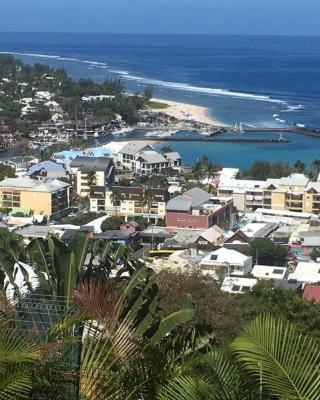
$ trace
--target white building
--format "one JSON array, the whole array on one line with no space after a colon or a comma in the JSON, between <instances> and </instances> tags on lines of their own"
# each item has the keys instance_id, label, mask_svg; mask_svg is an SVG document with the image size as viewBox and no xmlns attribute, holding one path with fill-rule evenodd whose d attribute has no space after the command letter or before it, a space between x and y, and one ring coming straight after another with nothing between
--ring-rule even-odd
<instances>
[{"instance_id":1,"label":"white building","mask_svg":"<svg viewBox=\"0 0 320 400\"><path fill-rule=\"evenodd\" d=\"M253 211L259 207L263 207L264 201L264 191L265 181L253 180L227 179L221 179L218 188L218 195L222 197L232 197L234 201L234 206L240 211Z\"/></svg>"},{"instance_id":2,"label":"white building","mask_svg":"<svg viewBox=\"0 0 320 400\"><path fill-rule=\"evenodd\" d=\"M288 280L295 280L300 282L309 283L313 283L320 282L320 263L316 262L299 262L296 267L293 273L289 273Z\"/></svg>"},{"instance_id":3,"label":"white building","mask_svg":"<svg viewBox=\"0 0 320 400\"><path fill-rule=\"evenodd\" d=\"M257 279L249 278L229 277L225 277L224 279L220 290L228 293L239 294L244 293L249 291L256 285L258 281Z\"/></svg>"},{"instance_id":4,"label":"white building","mask_svg":"<svg viewBox=\"0 0 320 400\"><path fill-rule=\"evenodd\" d=\"M270 280L268 279L280 280L284 280L286 276L287 272L287 268L283 267L274 266L260 265L255 265L252 270L251 273L255 278L259 279L263 279Z\"/></svg>"},{"instance_id":5,"label":"white building","mask_svg":"<svg viewBox=\"0 0 320 400\"><path fill-rule=\"evenodd\" d=\"M219 278L226 275L234 275L239 276L247 274L251 271L252 267L252 256L247 256L235 250L224 248L226 247L222 247L217 250L209 253L205 255L202 259L200 263L200 267L203 274L211 276L215 278Z\"/></svg>"},{"instance_id":6,"label":"white building","mask_svg":"<svg viewBox=\"0 0 320 400\"><path fill-rule=\"evenodd\" d=\"M119 150L117 160L124 168L132 171L138 174L149 174L159 172L164 169L170 168L178 168L181 164L181 158L178 152L171 152L163 154L156 152L152 146L136 142L130 142L121 149Z\"/></svg>"}]
</instances>

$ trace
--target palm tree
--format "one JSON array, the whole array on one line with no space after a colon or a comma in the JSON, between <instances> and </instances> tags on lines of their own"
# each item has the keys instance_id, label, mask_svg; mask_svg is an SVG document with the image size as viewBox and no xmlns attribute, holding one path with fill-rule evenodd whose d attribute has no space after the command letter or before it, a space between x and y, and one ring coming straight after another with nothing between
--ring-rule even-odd
<instances>
[{"instance_id":1,"label":"palm tree","mask_svg":"<svg viewBox=\"0 0 320 400\"><path fill-rule=\"evenodd\" d=\"M320 171L320 159L316 159L312 161L311 168L311 175L312 179L317 179Z\"/></svg>"},{"instance_id":2,"label":"palm tree","mask_svg":"<svg viewBox=\"0 0 320 400\"><path fill-rule=\"evenodd\" d=\"M116 190L112 192L110 198L111 201L117 216L117 208L115 207L121 206L121 204L124 199L120 191Z\"/></svg>"},{"instance_id":3,"label":"palm tree","mask_svg":"<svg viewBox=\"0 0 320 400\"><path fill-rule=\"evenodd\" d=\"M174 371L160 387L158 396L159 400L167 400L228 399L232 400L267 399L297 399L320 400L320 352L319 343L312 338L302 335L294 325L277 318L266 315L261 315L255 319L241 335L235 339L226 352L211 347L208 352L190 360L184 358Z\"/></svg>"},{"instance_id":4,"label":"palm tree","mask_svg":"<svg viewBox=\"0 0 320 400\"><path fill-rule=\"evenodd\" d=\"M305 173L305 165L301 160L297 160L294 164L293 166L294 170L294 172L299 173Z\"/></svg>"},{"instance_id":5,"label":"palm tree","mask_svg":"<svg viewBox=\"0 0 320 400\"><path fill-rule=\"evenodd\" d=\"M95 171L90 171L87 175L87 182L89 187L93 186L97 184L97 176Z\"/></svg>"},{"instance_id":6,"label":"palm tree","mask_svg":"<svg viewBox=\"0 0 320 400\"><path fill-rule=\"evenodd\" d=\"M12 400L29 397L30 393L47 384L51 391L63 383L72 377L78 376L81 396L93 400L120 398L128 400L142 398L148 379L144 355L146 343L150 346L156 346L164 337L168 338L173 330L179 325L191 319L194 313L193 306L189 300L183 309L161 320L157 314L157 291L155 285L155 274L151 269L141 266L135 269L124 269L119 262L124 255L122 247L116 250L117 254L107 269L106 280L97 275L89 275L71 292L73 308L63 306L66 298L60 296L60 318L52 324L47 324L47 328L38 335L40 325L29 318L29 314L35 315L37 309L34 304L40 302L38 295L33 303L25 302L24 313L19 315L16 322L23 325L26 338L14 326L8 334L0 313L0 398ZM59 363L62 356L63 365L69 365L73 371L79 359L79 374L70 373L66 375ZM109 245L102 244L102 248L94 249L109 262ZM70 287L67 282L70 277L70 273L61 278L57 276L57 286ZM45 305L52 311L53 302L48 294L41 304L43 313ZM54 268L53 259L45 261L49 271ZM50 247L54 254L57 243L51 241ZM27 325L35 338L34 342L30 340ZM40 279L39 284L46 290L47 285ZM56 256L62 258L61 262L66 259L57 251ZM56 396L45 397L52 399L60 399ZM110 275L116 268L118 273ZM62 307L67 314L62 312ZM4 316L9 316L7 311ZM62 390L63 395L67 394Z\"/></svg>"},{"instance_id":7,"label":"palm tree","mask_svg":"<svg viewBox=\"0 0 320 400\"><path fill-rule=\"evenodd\" d=\"M194 177L198 184L201 182L204 177L204 172L202 163L199 161L198 161L192 165L192 173Z\"/></svg>"},{"instance_id":8,"label":"palm tree","mask_svg":"<svg viewBox=\"0 0 320 400\"><path fill-rule=\"evenodd\" d=\"M160 148L162 149L160 150L162 154L168 153L172 152L172 149L170 145L164 145Z\"/></svg>"},{"instance_id":9,"label":"palm tree","mask_svg":"<svg viewBox=\"0 0 320 400\"><path fill-rule=\"evenodd\" d=\"M152 190L149 188L144 188L143 191L142 195L141 202L142 207L147 207L148 213L148 222L150 222L150 211L153 203L155 199L155 197Z\"/></svg>"}]
</instances>

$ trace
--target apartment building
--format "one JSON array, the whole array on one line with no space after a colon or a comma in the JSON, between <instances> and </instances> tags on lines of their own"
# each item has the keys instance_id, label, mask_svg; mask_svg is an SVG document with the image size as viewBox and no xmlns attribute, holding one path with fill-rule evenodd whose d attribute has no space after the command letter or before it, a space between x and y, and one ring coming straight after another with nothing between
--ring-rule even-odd
<instances>
[{"instance_id":1,"label":"apartment building","mask_svg":"<svg viewBox=\"0 0 320 400\"><path fill-rule=\"evenodd\" d=\"M218 186L218 196L223 197L229 198L233 198L234 207L239 211L254 211L255 209L263 207L264 202L263 201L264 189L265 181L253 180L227 179L225 180L221 180Z\"/></svg>"},{"instance_id":2,"label":"apartment building","mask_svg":"<svg viewBox=\"0 0 320 400\"><path fill-rule=\"evenodd\" d=\"M154 199L149 211L148 206L142 204L144 189L143 187L135 187L113 186L111 190L101 186L92 186L90 194L90 211L97 212L107 212L108 214L122 216L128 219L129 217L140 216L149 219L153 222L157 222L160 220L164 220L166 212L165 208L166 204L169 199L169 194L166 188L153 188L151 189ZM115 192L119 198L117 201Z\"/></svg>"},{"instance_id":3,"label":"apartment building","mask_svg":"<svg viewBox=\"0 0 320 400\"><path fill-rule=\"evenodd\" d=\"M82 197L86 197L90 196L91 186L95 186L110 187L114 182L114 163L112 157L82 157L78 156L70 162L70 174L77 194Z\"/></svg>"},{"instance_id":4,"label":"apartment building","mask_svg":"<svg viewBox=\"0 0 320 400\"><path fill-rule=\"evenodd\" d=\"M70 201L70 184L54 179L34 180L29 177L22 177L18 178L7 178L1 181L0 182L0 208L8 208L14 211L17 211L32 212L37 215L44 215L49 217L52 219L59 219L68 213Z\"/></svg>"},{"instance_id":5,"label":"apartment building","mask_svg":"<svg viewBox=\"0 0 320 400\"><path fill-rule=\"evenodd\" d=\"M277 179L267 179L266 181L240 180L236 179L221 181L218 187L218 195L222 197L232 197L236 208L240 211L254 211L259 208L283 211L312 213L313 214L319 214L320 210L320 181L314 182L309 181L309 178L302 174L292 174L288 177L284 177Z\"/></svg>"},{"instance_id":6,"label":"apartment building","mask_svg":"<svg viewBox=\"0 0 320 400\"><path fill-rule=\"evenodd\" d=\"M225 198L215 197L200 188L195 187L189 190L180 195L173 198L167 203L166 210L166 223L167 227L178 228L203 229L207 229L216 224L226 219L230 219L233 208L233 202L232 198Z\"/></svg>"},{"instance_id":7,"label":"apartment building","mask_svg":"<svg viewBox=\"0 0 320 400\"><path fill-rule=\"evenodd\" d=\"M171 152L162 154L154 150L152 146L141 143L133 142L125 145L118 153L117 160L124 168L132 171L137 174L145 175L160 172L165 169L170 168L178 168L181 164L181 158L178 152Z\"/></svg>"}]
</instances>

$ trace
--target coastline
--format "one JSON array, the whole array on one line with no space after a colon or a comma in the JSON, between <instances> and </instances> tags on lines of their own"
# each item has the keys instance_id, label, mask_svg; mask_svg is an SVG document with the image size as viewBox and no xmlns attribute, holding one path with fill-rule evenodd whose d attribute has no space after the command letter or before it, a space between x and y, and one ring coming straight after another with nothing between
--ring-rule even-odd
<instances>
[{"instance_id":1,"label":"coastline","mask_svg":"<svg viewBox=\"0 0 320 400\"><path fill-rule=\"evenodd\" d=\"M165 114L169 116L173 117L180 121L193 121L199 123L213 126L218 127L224 127L225 124L209 115L209 111L207 107L186 103L164 99L156 98L152 98L151 101L168 104L167 108L156 109L152 109L152 112Z\"/></svg>"}]
</instances>

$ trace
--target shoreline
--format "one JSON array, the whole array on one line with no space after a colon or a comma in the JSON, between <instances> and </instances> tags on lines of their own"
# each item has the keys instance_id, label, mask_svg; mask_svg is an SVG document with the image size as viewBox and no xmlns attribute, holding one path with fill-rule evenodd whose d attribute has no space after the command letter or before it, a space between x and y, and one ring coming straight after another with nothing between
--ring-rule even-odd
<instances>
[{"instance_id":1,"label":"shoreline","mask_svg":"<svg viewBox=\"0 0 320 400\"><path fill-rule=\"evenodd\" d=\"M168 104L168 108L154 109L149 110L155 113L161 113L175 118L180 121L184 121L195 122L212 126L217 127L225 127L226 125L222 122L209 115L209 110L207 107L176 101L169 100L165 99L156 98L152 98L151 101Z\"/></svg>"}]
</instances>

